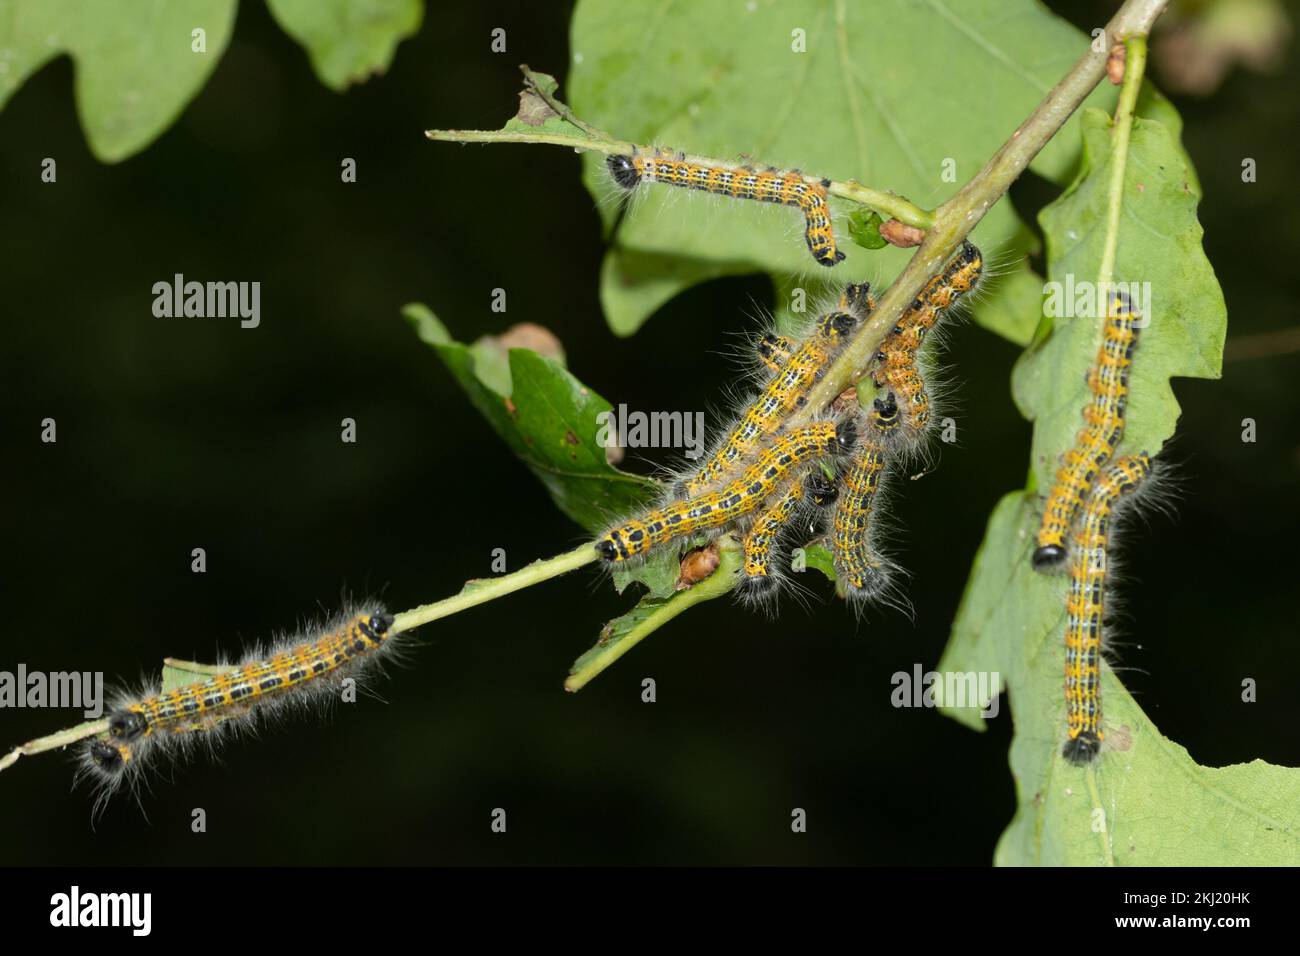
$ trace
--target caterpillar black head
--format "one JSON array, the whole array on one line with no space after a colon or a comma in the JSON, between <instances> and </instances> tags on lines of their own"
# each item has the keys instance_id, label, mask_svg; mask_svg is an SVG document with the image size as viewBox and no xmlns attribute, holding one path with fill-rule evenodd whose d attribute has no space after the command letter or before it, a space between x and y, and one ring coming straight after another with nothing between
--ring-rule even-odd
<instances>
[{"instance_id":1,"label":"caterpillar black head","mask_svg":"<svg viewBox=\"0 0 1300 956\"><path fill-rule=\"evenodd\" d=\"M130 749L124 744L115 744L107 740L95 739L88 745L88 755L93 766L100 772L106 776L115 777L123 773L132 757Z\"/></svg>"},{"instance_id":2,"label":"caterpillar black head","mask_svg":"<svg viewBox=\"0 0 1300 956\"><path fill-rule=\"evenodd\" d=\"M616 561L619 556L618 549L615 543L609 535L596 542L595 548L604 560L610 562Z\"/></svg>"},{"instance_id":3,"label":"caterpillar black head","mask_svg":"<svg viewBox=\"0 0 1300 956\"><path fill-rule=\"evenodd\" d=\"M608 170L615 181L620 187L630 190L638 185L641 175L631 156L623 155L610 155L606 162Z\"/></svg>"},{"instance_id":4,"label":"caterpillar black head","mask_svg":"<svg viewBox=\"0 0 1300 956\"><path fill-rule=\"evenodd\" d=\"M823 335L829 337L846 335L852 331L857 322L857 318L848 312L840 311L834 311L822 317L819 323L820 330Z\"/></svg>"},{"instance_id":5,"label":"caterpillar black head","mask_svg":"<svg viewBox=\"0 0 1300 956\"><path fill-rule=\"evenodd\" d=\"M1067 554L1066 548L1056 544L1049 544L1037 548L1033 553L1031 560L1032 566L1035 570L1042 571L1053 569L1061 565Z\"/></svg>"},{"instance_id":6,"label":"caterpillar black head","mask_svg":"<svg viewBox=\"0 0 1300 956\"><path fill-rule=\"evenodd\" d=\"M839 491L837 484L824 476L820 471L814 470L805 481L804 488L810 502L817 508L827 507L836 501Z\"/></svg>"},{"instance_id":7,"label":"caterpillar black head","mask_svg":"<svg viewBox=\"0 0 1300 956\"><path fill-rule=\"evenodd\" d=\"M1076 766L1085 766L1095 758L1100 750L1101 742L1097 734L1090 731L1083 731L1077 736L1067 741L1061 754L1067 761Z\"/></svg>"},{"instance_id":8,"label":"caterpillar black head","mask_svg":"<svg viewBox=\"0 0 1300 956\"><path fill-rule=\"evenodd\" d=\"M776 595L777 585L776 579L770 575L742 575L738 587L739 596L744 600L757 603L765 601Z\"/></svg>"},{"instance_id":9,"label":"caterpillar black head","mask_svg":"<svg viewBox=\"0 0 1300 956\"><path fill-rule=\"evenodd\" d=\"M855 421L851 418L847 418L836 424L835 440L838 452L847 453L852 450L857 441L858 431Z\"/></svg>"},{"instance_id":10,"label":"caterpillar black head","mask_svg":"<svg viewBox=\"0 0 1300 956\"><path fill-rule=\"evenodd\" d=\"M892 432L899 426L899 413L895 395L892 391L882 398L878 397L873 400L873 410L870 417L873 428L881 432Z\"/></svg>"},{"instance_id":11,"label":"caterpillar black head","mask_svg":"<svg viewBox=\"0 0 1300 956\"><path fill-rule=\"evenodd\" d=\"M364 636L372 640L378 641L383 639L393 624L395 619L393 615L383 612L376 612L360 619L358 625Z\"/></svg>"},{"instance_id":12,"label":"caterpillar black head","mask_svg":"<svg viewBox=\"0 0 1300 956\"><path fill-rule=\"evenodd\" d=\"M134 740L145 734L148 729L148 722L144 714L137 711L123 709L111 715L109 723L109 732L112 737L122 740Z\"/></svg>"},{"instance_id":13,"label":"caterpillar black head","mask_svg":"<svg viewBox=\"0 0 1300 956\"><path fill-rule=\"evenodd\" d=\"M874 310L875 302L871 294L871 287L869 282L848 284L841 296L840 305L841 309L863 315L868 314Z\"/></svg>"}]
</instances>

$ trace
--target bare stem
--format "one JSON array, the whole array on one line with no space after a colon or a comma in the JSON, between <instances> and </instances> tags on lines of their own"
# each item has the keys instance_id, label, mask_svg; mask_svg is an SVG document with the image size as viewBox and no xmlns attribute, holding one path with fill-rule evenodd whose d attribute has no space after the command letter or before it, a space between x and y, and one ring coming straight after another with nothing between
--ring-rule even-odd
<instances>
[{"instance_id":1,"label":"bare stem","mask_svg":"<svg viewBox=\"0 0 1300 956\"><path fill-rule=\"evenodd\" d=\"M1113 275L1118 242L1124 183L1135 108L1146 62L1147 44L1145 35L1131 35L1125 39L1126 55L1124 79L1114 119L1112 150L1111 177L1108 185L1106 230L1098 278L1098 289L1109 289Z\"/></svg>"},{"instance_id":2,"label":"bare stem","mask_svg":"<svg viewBox=\"0 0 1300 956\"><path fill-rule=\"evenodd\" d=\"M563 574L598 560L599 554L590 543L552 558L535 562L515 572L496 578L469 581L458 595L397 614L391 632L397 633L417 627Z\"/></svg>"}]
</instances>

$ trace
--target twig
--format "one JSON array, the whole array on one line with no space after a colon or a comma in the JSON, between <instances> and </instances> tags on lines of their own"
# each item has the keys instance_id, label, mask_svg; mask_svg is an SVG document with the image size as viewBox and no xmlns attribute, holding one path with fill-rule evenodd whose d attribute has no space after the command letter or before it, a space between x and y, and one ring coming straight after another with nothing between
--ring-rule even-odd
<instances>
[{"instance_id":1,"label":"twig","mask_svg":"<svg viewBox=\"0 0 1300 956\"><path fill-rule=\"evenodd\" d=\"M580 151L590 151L608 154L627 154L647 147L618 139L581 119L565 104L543 89L536 76L526 64L521 67L529 89L544 100L561 119L582 131L583 135L512 130L426 130L425 137L437 141L468 143L523 143L568 146ZM828 191L832 195L870 207L884 215L922 229L928 228L932 221L932 213L895 194L865 186L853 180L845 181L831 181ZM686 154L686 162L738 170L742 165L710 157Z\"/></svg>"},{"instance_id":2,"label":"twig","mask_svg":"<svg viewBox=\"0 0 1300 956\"><path fill-rule=\"evenodd\" d=\"M46 751L62 748L94 734L103 733L108 730L108 719L101 720L82 724L30 741L16 747L0 760L0 771L12 766L21 756L30 755Z\"/></svg>"},{"instance_id":3,"label":"twig","mask_svg":"<svg viewBox=\"0 0 1300 956\"><path fill-rule=\"evenodd\" d=\"M934 275L1051 138L1059 130L1103 77L1111 45L1108 41L1100 53L1091 47L977 174L935 212L934 223L906 267L882 297L872 318L863 326L809 396L807 409L791 423L810 418L860 378L876 349L930 276ZM1107 38L1113 41L1146 34L1169 0L1127 0L1106 27Z\"/></svg>"},{"instance_id":4,"label":"twig","mask_svg":"<svg viewBox=\"0 0 1300 956\"><path fill-rule=\"evenodd\" d=\"M1111 175L1108 186L1106 228L1101 261L1098 273L1098 289L1109 290L1113 276L1119 233L1120 219L1123 201L1123 190L1134 112L1144 72L1147 50L1146 35L1133 35L1125 39L1126 60L1123 82L1115 114L1113 131Z\"/></svg>"},{"instance_id":5,"label":"twig","mask_svg":"<svg viewBox=\"0 0 1300 956\"><path fill-rule=\"evenodd\" d=\"M599 554L589 542L571 551L546 560L535 562L516 572L496 578L474 580L467 583L460 593L449 598L397 614L391 632L397 633L417 627L563 574L598 560Z\"/></svg>"}]
</instances>

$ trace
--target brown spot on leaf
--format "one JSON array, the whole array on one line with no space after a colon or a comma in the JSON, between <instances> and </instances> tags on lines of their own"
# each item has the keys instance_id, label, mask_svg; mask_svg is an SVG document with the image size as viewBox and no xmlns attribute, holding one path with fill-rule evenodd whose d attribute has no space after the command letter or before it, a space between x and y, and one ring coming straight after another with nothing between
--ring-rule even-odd
<instances>
[{"instance_id":1,"label":"brown spot on leaf","mask_svg":"<svg viewBox=\"0 0 1300 956\"><path fill-rule=\"evenodd\" d=\"M565 443L574 446L580 445L581 441L572 430L566 430L564 438Z\"/></svg>"},{"instance_id":2,"label":"brown spot on leaf","mask_svg":"<svg viewBox=\"0 0 1300 956\"><path fill-rule=\"evenodd\" d=\"M499 336L495 337L495 343L500 349L525 348L544 356L555 359L563 364L565 357L564 349L560 341L549 329L535 323L523 322L512 326Z\"/></svg>"},{"instance_id":3,"label":"brown spot on leaf","mask_svg":"<svg viewBox=\"0 0 1300 956\"><path fill-rule=\"evenodd\" d=\"M509 396L503 399L507 413L512 417L517 417L518 411L517 407Z\"/></svg>"},{"instance_id":4,"label":"brown spot on leaf","mask_svg":"<svg viewBox=\"0 0 1300 956\"><path fill-rule=\"evenodd\" d=\"M543 125L548 119L559 115L535 91L526 88L519 93L520 106L516 115L521 122L534 127Z\"/></svg>"},{"instance_id":5,"label":"brown spot on leaf","mask_svg":"<svg viewBox=\"0 0 1300 956\"><path fill-rule=\"evenodd\" d=\"M1108 746L1107 749L1118 752L1126 752L1132 749L1132 733L1130 728L1126 725L1122 725L1117 728L1112 729L1108 736L1107 742Z\"/></svg>"}]
</instances>

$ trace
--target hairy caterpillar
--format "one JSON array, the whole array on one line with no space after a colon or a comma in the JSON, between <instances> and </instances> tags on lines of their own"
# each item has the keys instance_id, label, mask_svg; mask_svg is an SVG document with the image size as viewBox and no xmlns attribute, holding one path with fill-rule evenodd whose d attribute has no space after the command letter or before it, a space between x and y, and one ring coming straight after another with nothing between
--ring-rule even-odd
<instances>
[{"instance_id":1,"label":"hairy caterpillar","mask_svg":"<svg viewBox=\"0 0 1300 956\"><path fill-rule=\"evenodd\" d=\"M837 250L827 192L831 180L811 180L795 171L757 170L747 166L707 165L685 161L684 154L671 155L610 155L607 160L607 167L615 182L625 190L632 190L642 181L663 183L729 197L798 207L804 215L806 245L814 258L820 265L833 266L845 258L844 252Z\"/></svg>"},{"instance_id":2,"label":"hairy caterpillar","mask_svg":"<svg viewBox=\"0 0 1300 956\"><path fill-rule=\"evenodd\" d=\"M267 716L288 706L329 702L345 677L356 677L393 653L394 643L390 630L394 619L379 606L370 606L335 620L321 632L278 642L267 655L255 648L229 670L211 678L164 692L153 688L140 695L123 695L110 710L108 735L88 740L82 755L82 771L96 780L100 791L97 810L125 780L134 780L161 750L191 747L196 741L212 742L217 731L251 726L248 719Z\"/></svg>"},{"instance_id":3,"label":"hairy caterpillar","mask_svg":"<svg viewBox=\"0 0 1300 956\"><path fill-rule=\"evenodd\" d=\"M1152 466L1148 454L1142 453L1119 459L1101 474L1090 494L1078 528L1073 536L1069 565L1071 581L1067 599L1065 686L1068 739L1061 753L1072 764L1084 765L1095 757L1103 740L1100 688L1100 662L1104 621L1109 539L1116 507L1122 497L1130 493L1150 474Z\"/></svg>"},{"instance_id":4,"label":"hairy caterpillar","mask_svg":"<svg viewBox=\"0 0 1300 956\"><path fill-rule=\"evenodd\" d=\"M792 522L805 495L805 483L802 479L793 481L785 491L776 497L759 513L743 539L743 563L739 587L742 598L753 601L761 600L771 595L778 580L773 567L773 552L780 535Z\"/></svg>"},{"instance_id":5,"label":"hairy caterpillar","mask_svg":"<svg viewBox=\"0 0 1300 956\"><path fill-rule=\"evenodd\" d=\"M829 541L837 577L850 601L859 604L879 597L889 585L889 568L871 544L871 522L877 495L887 463L887 437L899 427L900 412L891 393L874 400L866 434L841 478L842 486L831 521Z\"/></svg>"},{"instance_id":6,"label":"hairy caterpillar","mask_svg":"<svg viewBox=\"0 0 1300 956\"><path fill-rule=\"evenodd\" d=\"M899 426L891 435L891 442L912 446L923 436L931 417L930 400L918 366L918 353L927 334L956 302L974 288L983 271L983 255L971 242L964 242L958 253L942 272L931 278L881 344L875 355L871 377L877 388L892 392L899 407Z\"/></svg>"},{"instance_id":7,"label":"hairy caterpillar","mask_svg":"<svg viewBox=\"0 0 1300 956\"><path fill-rule=\"evenodd\" d=\"M773 333L769 333L760 340L757 347L757 352L760 362L773 374L778 373L789 360L796 346L795 342L788 337Z\"/></svg>"},{"instance_id":8,"label":"hairy caterpillar","mask_svg":"<svg viewBox=\"0 0 1300 956\"><path fill-rule=\"evenodd\" d=\"M758 348L759 358L776 372L754 402L744 411L728 436L703 465L679 487L682 495L699 494L735 469L769 436L778 432L789 415L805 404L807 394L825 371L856 326L874 306L868 283L849 285L842 294L838 307L820 316L808 336L796 346L787 337L769 336L760 341Z\"/></svg>"},{"instance_id":9,"label":"hairy caterpillar","mask_svg":"<svg viewBox=\"0 0 1300 956\"><path fill-rule=\"evenodd\" d=\"M1046 503L1032 558L1033 568L1046 570L1060 565L1066 557L1066 539L1074 520L1099 472L1110 459L1123 437L1130 372L1138 331L1130 299L1125 293L1117 292L1111 297L1097 361L1087 378L1091 399L1083 413L1085 426L1078 434L1075 445L1066 454Z\"/></svg>"},{"instance_id":10,"label":"hairy caterpillar","mask_svg":"<svg viewBox=\"0 0 1300 956\"><path fill-rule=\"evenodd\" d=\"M850 451L856 439L856 429L851 419L841 422L819 421L793 429L773 439L742 473L720 488L698 496L676 500L612 529L596 541L595 547L606 561L621 563L681 536L720 527L755 511L801 464Z\"/></svg>"}]
</instances>

